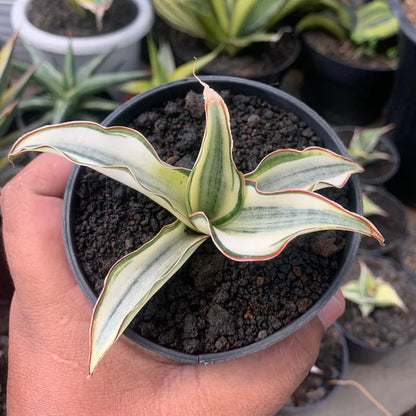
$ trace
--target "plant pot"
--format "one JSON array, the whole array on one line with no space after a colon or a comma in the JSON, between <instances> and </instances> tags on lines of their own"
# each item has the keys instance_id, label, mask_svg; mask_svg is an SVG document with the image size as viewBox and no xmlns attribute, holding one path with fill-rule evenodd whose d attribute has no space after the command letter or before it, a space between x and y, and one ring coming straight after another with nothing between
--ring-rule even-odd
<instances>
[{"instance_id":1,"label":"plant pot","mask_svg":"<svg viewBox=\"0 0 416 416\"><path fill-rule=\"evenodd\" d=\"M359 244L359 234L347 233L345 237L345 249L339 253L339 266L335 274L328 283L328 288L323 295L312 304L307 311L283 326L271 335L247 345L219 353L190 354L164 347L139 335L128 328L125 333L129 337L141 345L168 357L177 360L187 363L209 363L243 356L263 349L287 337L311 320L331 298L341 284L353 260ZM303 121L322 139L324 146L339 153L346 154L345 148L335 134L324 121L318 115L296 99L276 89L257 82L228 77L202 77L210 86L218 91L228 90L235 94L243 94L249 96L255 96L273 105L296 114ZM160 86L138 96L123 105L113 113L104 121L104 125L129 125L138 116L149 110L159 106L166 108L166 102L179 97L183 97L192 89L200 92L202 88L195 78L191 78ZM72 270L78 282L85 294L92 303L96 302L97 295L92 288L83 271L75 249L75 225L76 196L78 183L80 176L80 168L75 168L72 173L68 184L65 198L64 219L64 230L66 250ZM361 200L357 178L352 178L348 188L349 209L360 212ZM116 227L119 236L121 231ZM207 268L202 264L201 269Z\"/></svg>"},{"instance_id":2,"label":"plant pot","mask_svg":"<svg viewBox=\"0 0 416 416\"><path fill-rule=\"evenodd\" d=\"M392 284L408 308L409 312L403 312L396 307L378 308L367 318L363 318L356 306L347 301L346 311L338 321L347 340L350 359L355 362L369 364L376 362L392 351L413 341L416 337L416 309L414 301L416 300L416 280L414 275L408 271L399 263L384 256L366 255L360 257L364 260L376 276L383 277ZM348 278L354 279L358 277L359 269L358 262L353 267ZM360 327L359 331L363 333L366 338L365 340L352 331ZM354 325L352 321L351 316L354 316ZM380 342L381 337L385 338Z\"/></svg>"},{"instance_id":3,"label":"plant pot","mask_svg":"<svg viewBox=\"0 0 416 416\"><path fill-rule=\"evenodd\" d=\"M393 132L393 140L399 151L401 158L401 165L397 175L389 182L388 187L392 192L400 197L403 201L414 204L416 203L416 184L411 179L416 175L416 154L415 150L416 142L416 79L414 76L414 70L416 63L416 29L407 17L401 5L401 0L389 0L390 7L400 22L399 51L399 65L395 79L392 95L391 104L389 108L389 116L391 120L396 126Z\"/></svg>"},{"instance_id":4,"label":"plant pot","mask_svg":"<svg viewBox=\"0 0 416 416\"><path fill-rule=\"evenodd\" d=\"M403 204L391 194L383 188L368 185L364 185L362 188L364 194L387 213L387 216L375 215L367 216L380 231L385 238L385 246L380 246L379 244L375 245L367 237L363 236L359 249L359 253L364 255L372 253L379 254L388 254L395 259L399 259L399 253L403 240L407 234L408 229L407 225L406 210Z\"/></svg>"},{"instance_id":5,"label":"plant pot","mask_svg":"<svg viewBox=\"0 0 416 416\"><path fill-rule=\"evenodd\" d=\"M224 53L221 54L210 63L201 69L200 73L206 75L217 75L242 77L272 85L279 83L294 64L299 56L301 47L299 37L292 33L286 33L278 44L262 43L256 43L235 56L230 56ZM170 37L177 61L181 64L192 61L194 57L202 57L210 52L203 42L198 39L172 29Z\"/></svg>"},{"instance_id":6,"label":"plant pot","mask_svg":"<svg viewBox=\"0 0 416 416\"><path fill-rule=\"evenodd\" d=\"M100 69L101 72L110 72L115 70L124 71L135 70L139 66L140 46L140 39L144 37L151 28L153 21L153 12L149 0L133 0L138 9L137 17L127 26L114 32L97 36L85 37L69 37L52 34L35 27L27 18L27 11L30 0L15 0L12 10L11 19L14 30L19 30L21 40L33 47L55 66L62 68L69 44L72 45L76 67L78 67L87 62L95 56L112 51L110 55Z\"/></svg>"},{"instance_id":7,"label":"plant pot","mask_svg":"<svg viewBox=\"0 0 416 416\"><path fill-rule=\"evenodd\" d=\"M305 69L305 76L301 91L303 100L329 122L334 124L345 125L349 124L361 126L372 123L379 118L391 92L395 71L391 69L370 69L353 65L322 54L306 41L304 34L301 38L302 42L302 56Z\"/></svg>"},{"instance_id":8,"label":"plant pot","mask_svg":"<svg viewBox=\"0 0 416 416\"><path fill-rule=\"evenodd\" d=\"M398 171L400 164L400 156L395 146L386 135L382 135L376 148L376 150L390 154L390 159L378 161L364 166L365 170L359 177L361 183L371 185L382 185L392 178ZM343 142L347 149L353 136L354 131L356 127L354 126L341 126L333 128Z\"/></svg>"},{"instance_id":9,"label":"plant pot","mask_svg":"<svg viewBox=\"0 0 416 416\"><path fill-rule=\"evenodd\" d=\"M310 411L323 404L338 391L339 385L331 385L320 381L334 379L343 380L346 374L349 360L347 343L339 325L336 323L329 328L325 334L321 344L319 356L315 364L319 369L324 371L323 375L310 373L298 388L292 395L292 402L297 395L308 403L296 405L290 404L284 406L278 414L287 414L300 413L308 410ZM332 339L336 340L335 345Z\"/></svg>"}]
</instances>

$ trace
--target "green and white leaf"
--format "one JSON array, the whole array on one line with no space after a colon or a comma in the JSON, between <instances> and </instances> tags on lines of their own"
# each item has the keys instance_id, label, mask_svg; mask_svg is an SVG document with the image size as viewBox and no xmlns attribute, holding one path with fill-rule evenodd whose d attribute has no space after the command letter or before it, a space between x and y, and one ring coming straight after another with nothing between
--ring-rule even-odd
<instances>
[{"instance_id":1,"label":"green and white leaf","mask_svg":"<svg viewBox=\"0 0 416 416\"><path fill-rule=\"evenodd\" d=\"M373 201L369 198L367 194L363 193L362 200L363 198L363 214L366 218L367 217L375 215L378 215L386 217L388 216L388 213Z\"/></svg>"},{"instance_id":2,"label":"green and white leaf","mask_svg":"<svg viewBox=\"0 0 416 416\"><path fill-rule=\"evenodd\" d=\"M96 17L97 27L99 31L102 29L102 21L105 13L111 6L113 0L75 0L80 6L87 10L91 11Z\"/></svg>"},{"instance_id":3,"label":"green and white leaf","mask_svg":"<svg viewBox=\"0 0 416 416\"><path fill-rule=\"evenodd\" d=\"M229 258L242 261L265 260L277 256L291 240L300 235L321 230L342 230L358 232L375 238L382 244L384 239L375 227L366 219L341 207L337 204L316 193L298 190L263 194L257 191L254 183L247 180L244 204L238 216L229 223L218 226L210 226L211 236L219 249Z\"/></svg>"},{"instance_id":4,"label":"green and white leaf","mask_svg":"<svg viewBox=\"0 0 416 416\"><path fill-rule=\"evenodd\" d=\"M201 82L204 88L204 94L206 118L206 126L202 143L199 154L189 178L187 190L187 204L189 213L203 212L211 222L216 224L228 221L234 217L240 209L243 201L244 191L244 179L242 175L237 169L232 157L233 142L231 132L228 110L222 98L206 84Z\"/></svg>"},{"instance_id":5,"label":"green and white leaf","mask_svg":"<svg viewBox=\"0 0 416 416\"><path fill-rule=\"evenodd\" d=\"M296 32L302 32L314 29L317 29L329 32L333 36L342 41L346 39L348 35L347 30L343 27L341 22L337 16L332 13L323 12L321 13L310 13L298 21L296 25Z\"/></svg>"},{"instance_id":6,"label":"green and white leaf","mask_svg":"<svg viewBox=\"0 0 416 416\"><path fill-rule=\"evenodd\" d=\"M273 192L287 190L317 190L330 186L343 187L352 174L364 171L358 163L325 149L315 147L311 147L302 151L292 150L278 150L270 154L264 158L253 172L245 175L245 179L256 181L258 189L263 192Z\"/></svg>"},{"instance_id":7,"label":"green and white leaf","mask_svg":"<svg viewBox=\"0 0 416 416\"><path fill-rule=\"evenodd\" d=\"M152 296L162 287L208 237L194 232L178 221L164 228L163 228L157 236L137 250L120 259L111 269L104 284L104 288L98 300L94 310L90 334L91 338L90 363L90 375L104 354L121 335L135 316Z\"/></svg>"},{"instance_id":8,"label":"green and white leaf","mask_svg":"<svg viewBox=\"0 0 416 416\"><path fill-rule=\"evenodd\" d=\"M405 312L409 311L407 307L404 303L393 286L389 283L378 277L376 287L374 295L374 298L378 307L398 306L400 308Z\"/></svg>"},{"instance_id":9,"label":"green and white leaf","mask_svg":"<svg viewBox=\"0 0 416 416\"><path fill-rule=\"evenodd\" d=\"M185 202L186 187L189 173L186 169L172 167L162 162L151 145L139 132L123 127L112 127L106 128L94 123L84 122L74 122L41 128L25 135L12 147L9 157L11 160L20 153L28 151L48 152L58 154L77 164L87 166L140 192L159 204L185 223L192 227L187 214Z\"/></svg>"}]
</instances>

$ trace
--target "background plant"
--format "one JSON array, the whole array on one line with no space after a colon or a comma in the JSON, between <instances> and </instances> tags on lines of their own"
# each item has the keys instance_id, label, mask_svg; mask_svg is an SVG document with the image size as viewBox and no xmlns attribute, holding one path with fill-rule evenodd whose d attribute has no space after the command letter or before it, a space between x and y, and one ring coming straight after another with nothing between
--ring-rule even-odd
<instances>
[{"instance_id":1,"label":"background plant","mask_svg":"<svg viewBox=\"0 0 416 416\"><path fill-rule=\"evenodd\" d=\"M384 280L383 278L375 276L362 259L359 259L360 271L359 279L346 283L341 289L344 297L348 300L357 304L364 318L369 316L370 313L377 307L382 307L397 306L406 312L407 308L392 285Z\"/></svg>"},{"instance_id":2,"label":"background plant","mask_svg":"<svg viewBox=\"0 0 416 416\"><path fill-rule=\"evenodd\" d=\"M290 241L299 235L326 229L355 231L376 238L382 243L384 238L368 220L344 208L314 191L330 186L342 187L352 174L363 170L357 163L324 149L313 147L303 150L277 150L263 159L255 170L244 175L236 168L232 156L233 143L228 110L222 98L206 84L201 82L204 88L206 126L199 154L192 170L171 166L161 161L154 149L142 134L126 127L103 127L97 124L77 122L45 127L31 132L19 139L10 152L11 161L21 153L29 151L43 151L61 155L75 163L88 166L144 194L174 215L178 220L164 228L150 241L118 261L110 270L94 310L91 329L90 374L106 351L120 336L135 316L146 303L174 274L203 242L210 238L224 255L236 261L254 261L271 259L281 253Z\"/></svg>"},{"instance_id":3,"label":"background plant","mask_svg":"<svg viewBox=\"0 0 416 416\"><path fill-rule=\"evenodd\" d=\"M69 4L79 13L83 13L84 10L88 10L94 14L96 19L97 30L100 31L102 30L102 25L103 19L105 12L111 7L113 0L68 0Z\"/></svg>"},{"instance_id":4,"label":"background plant","mask_svg":"<svg viewBox=\"0 0 416 416\"><path fill-rule=\"evenodd\" d=\"M119 103L102 95L110 88L113 88L124 83L147 75L147 71L140 71L96 73L110 53L93 58L78 69L76 69L71 45L68 48L62 72L45 60L29 45L25 45L32 60L38 66L33 76L33 80L43 88L43 93L37 96L26 98L20 102L19 109L23 112L38 111L44 114L39 125L74 120L99 120L101 114L112 111L119 106ZM28 64L21 62L15 62L14 67L20 71L27 71Z\"/></svg>"}]
</instances>

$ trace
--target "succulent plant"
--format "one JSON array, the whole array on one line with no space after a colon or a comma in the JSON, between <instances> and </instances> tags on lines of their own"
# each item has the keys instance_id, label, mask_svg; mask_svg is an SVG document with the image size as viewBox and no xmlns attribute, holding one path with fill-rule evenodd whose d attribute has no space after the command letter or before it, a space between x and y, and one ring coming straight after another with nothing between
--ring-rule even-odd
<instances>
[{"instance_id":1,"label":"succulent plant","mask_svg":"<svg viewBox=\"0 0 416 416\"><path fill-rule=\"evenodd\" d=\"M321 29L327 31L335 37L341 40L349 39L358 46L357 51L357 55L366 55L370 56L374 55L379 40L386 39L398 34L399 29L399 25L398 21L391 11L388 2L384 0L374 0L364 4L356 8L349 6L344 2L340 0L320 0L319 5L325 10L315 11L306 15L297 23L296 27L297 31L303 31L311 29ZM391 49L385 53L392 55Z\"/></svg>"},{"instance_id":2,"label":"succulent plant","mask_svg":"<svg viewBox=\"0 0 416 416\"><path fill-rule=\"evenodd\" d=\"M106 10L107 10L111 7L113 0L68 0L70 4L76 9L80 7L85 10L88 10L94 14L96 18L97 30L101 32L102 26L102 21Z\"/></svg>"},{"instance_id":3,"label":"succulent plant","mask_svg":"<svg viewBox=\"0 0 416 416\"><path fill-rule=\"evenodd\" d=\"M397 306L406 312L407 308L392 285L380 277L375 277L373 273L362 259L359 259L360 271L359 279L348 282L341 288L343 295L347 300L357 304L361 312L363 317L368 317L373 310L377 307L382 307Z\"/></svg>"},{"instance_id":4,"label":"succulent plant","mask_svg":"<svg viewBox=\"0 0 416 416\"><path fill-rule=\"evenodd\" d=\"M366 219L313 191L330 186L342 187L352 174L363 170L357 163L326 149L313 147L302 150L278 150L265 157L254 171L243 175L235 166L232 155L233 142L228 110L221 96L201 81L205 103L206 126L199 154L192 170L172 166L160 160L155 150L141 133L126 127L103 127L95 123L75 122L41 128L25 135L16 142L9 155L11 161L22 152L31 151L49 152L63 156L77 164L88 166L140 192L166 209L178 219L165 227L150 241L118 261L109 272L94 310L91 327L90 375L106 351L120 336L141 308L187 260L197 248L210 237L224 255L236 261L254 261L270 259L280 254L290 241L302 234L329 229L354 231L374 237L382 243L384 239L377 229Z\"/></svg>"},{"instance_id":5,"label":"succulent plant","mask_svg":"<svg viewBox=\"0 0 416 416\"><path fill-rule=\"evenodd\" d=\"M151 36L147 36L147 41L151 71L151 80L135 80L124 84L120 87L121 91L131 94L140 94L156 86L169 82L189 77L195 72L196 73L215 58L220 51L220 47L210 53L200 58L196 61L189 62L176 67L172 50L168 42L161 40L159 50L158 50L154 41Z\"/></svg>"},{"instance_id":6,"label":"succulent plant","mask_svg":"<svg viewBox=\"0 0 416 416\"><path fill-rule=\"evenodd\" d=\"M356 128L352 138L348 147L348 152L352 158L363 166L367 165L379 160L389 160L390 156L388 153L377 151L376 147L382 135L388 132L394 128L393 123L379 128L372 128L366 129Z\"/></svg>"},{"instance_id":7,"label":"succulent plant","mask_svg":"<svg viewBox=\"0 0 416 416\"><path fill-rule=\"evenodd\" d=\"M378 205L370 198L368 196L366 193L363 193L363 215L367 217L374 216L372 215L377 215L387 217L388 213Z\"/></svg>"},{"instance_id":8,"label":"succulent plant","mask_svg":"<svg viewBox=\"0 0 416 416\"><path fill-rule=\"evenodd\" d=\"M287 15L311 0L152 0L156 12L171 26L192 36L203 39L211 50L215 50L218 46L222 46L228 54L234 55L242 49L256 42L276 42L281 38L283 31L271 33L272 27Z\"/></svg>"},{"instance_id":9,"label":"succulent plant","mask_svg":"<svg viewBox=\"0 0 416 416\"><path fill-rule=\"evenodd\" d=\"M57 123L76 119L87 120L96 120L96 112L111 112L119 106L118 102L101 96L107 89L115 87L124 83L147 75L147 71L137 71L97 73L100 67L111 52L93 58L76 70L72 48L69 44L62 72L45 60L29 45L25 46L32 60L38 66L33 76L33 80L43 88L43 94L22 100L19 105L20 111L40 111L44 113L42 124ZM14 62L14 67L21 72L27 70L28 64L21 62Z\"/></svg>"}]
</instances>

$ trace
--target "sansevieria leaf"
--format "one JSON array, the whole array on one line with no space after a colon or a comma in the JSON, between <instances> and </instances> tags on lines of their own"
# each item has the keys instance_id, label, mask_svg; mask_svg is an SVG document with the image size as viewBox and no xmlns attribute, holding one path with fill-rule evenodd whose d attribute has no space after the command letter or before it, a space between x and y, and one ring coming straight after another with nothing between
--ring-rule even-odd
<instances>
[{"instance_id":1,"label":"sansevieria leaf","mask_svg":"<svg viewBox=\"0 0 416 416\"><path fill-rule=\"evenodd\" d=\"M104 284L104 288L94 309L90 335L91 339L90 362L90 375L97 363L110 346L118 339L134 317L145 304L186 261L201 244L206 240L208 236L195 233L180 222L176 222L162 229L156 237L137 250L122 258L112 267Z\"/></svg>"},{"instance_id":2,"label":"sansevieria leaf","mask_svg":"<svg viewBox=\"0 0 416 416\"><path fill-rule=\"evenodd\" d=\"M366 219L345 209L339 205L318 194L298 190L263 194L256 190L255 183L247 181L244 205L238 216L229 223L215 227L211 226L211 235L216 245L224 255L233 259L242 261L253 260L265 260L277 256L286 246L289 242L299 235L321 230L342 230L359 232L365 235L371 236L383 243L384 239L377 229Z\"/></svg>"},{"instance_id":3,"label":"sansevieria leaf","mask_svg":"<svg viewBox=\"0 0 416 416\"><path fill-rule=\"evenodd\" d=\"M306 190L314 190L321 189L328 186L343 187L352 174L364 171L358 163L325 149L313 147L301 151L293 150L278 150L265 157L254 171L245 175L246 179L255 181L259 190L265 192L273 192L291 189Z\"/></svg>"},{"instance_id":4,"label":"sansevieria leaf","mask_svg":"<svg viewBox=\"0 0 416 416\"><path fill-rule=\"evenodd\" d=\"M12 159L20 153L28 151L34 151L54 153L65 157L76 164L87 166L139 191L169 211L183 222L192 227L187 217L185 198L186 187L189 173L186 169L172 167L162 162L149 142L139 133L131 129L123 127L112 127L106 128L94 123L86 122L74 122L40 128L23 136L12 148L8 158Z\"/></svg>"}]
</instances>

